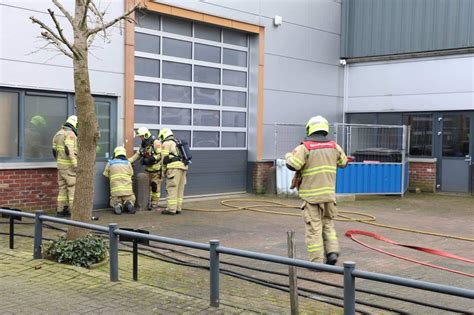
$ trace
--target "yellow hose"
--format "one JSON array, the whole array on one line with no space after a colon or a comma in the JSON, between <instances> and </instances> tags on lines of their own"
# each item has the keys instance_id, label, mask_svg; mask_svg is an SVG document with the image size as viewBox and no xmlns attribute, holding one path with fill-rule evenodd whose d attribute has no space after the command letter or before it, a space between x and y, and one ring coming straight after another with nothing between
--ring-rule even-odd
<instances>
[{"instance_id":1,"label":"yellow hose","mask_svg":"<svg viewBox=\"0 0 474 315\"><path fill-rule=\"evenodd\" d=\"M213 209L205 208L185 208L184 210L192 211L213 212L226 212L241 211L245 210L271 214L293 216L301 216L301 213L295 213L265 210L261 208L276 207L281 208L300 209L299 207L275 201L254 199L228 199L220 201L220 203L228 208ZM381 227L415 233L435 236L473 242L474 242L473 238L462 237L426 231L418 230L395 226L376 223L376 217L362 212L348 211L340 211L335 221L358 222ZM256 202L263 203L265 204L242 205L238 206L233 204L244 202ZM343 215L344 214L351 214L364 217L365 218L355 218Z\"/></svg>"}]
</instances>

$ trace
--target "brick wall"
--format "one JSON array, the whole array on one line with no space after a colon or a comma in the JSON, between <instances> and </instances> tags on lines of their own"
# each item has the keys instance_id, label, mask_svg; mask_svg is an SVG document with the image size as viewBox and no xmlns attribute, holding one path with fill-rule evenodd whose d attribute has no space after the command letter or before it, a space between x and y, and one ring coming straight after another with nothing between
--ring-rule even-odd
<instances>
[{"instance_id":1,"label":"brick wall","mask_svg":"<svg viewBox=\"0 0 474 315\"><path fill-rule=\"evenodd\" d=\"M264 194L266 191L266 182L267 184L268 173L270 169L273 165L273 161L258 161L254 163L253 174L253 192L257 194Z\"/></svg>"},{"instance_id":2,"label":"brick wall","mask_svg":"<svg viewBox=\"0 0 474 315\"><path fill-rule=\"evenodd\" d=\"M0 206L16 208L23 210L44 210L48 211L55 210L56 206L56 199L58 191L57 186L57 170L54 168L46 168L43 169L9 170L0 170Z\"/></svg>"},{"instance_id":3,"label":"brick wall","mask_svg":"<svg viewBox=\"0 0 474 315\"><path fill-rule=\"evenodd\" d=\"M431 160L427 159L421 159L417 161L416 159L410 159L409 164L409 189L414 190L418 189L424 192L436 192L436 174L437 168L435 159Z\"/></svg>"}]
</instances>

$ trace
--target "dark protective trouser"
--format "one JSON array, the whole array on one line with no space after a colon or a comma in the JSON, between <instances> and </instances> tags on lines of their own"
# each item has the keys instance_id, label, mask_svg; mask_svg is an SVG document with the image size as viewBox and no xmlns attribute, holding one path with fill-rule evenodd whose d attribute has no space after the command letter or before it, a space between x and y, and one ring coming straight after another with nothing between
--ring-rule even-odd
<instances>
[{"instance_id":1,"label":"dark protective trouser","mask_svg":"<svg viewBox=\"0 0 474 315\"><path fill-rule=\"evenodd\" d=\"M310 204L305 202L303 213L303 216L305 224L305 238L308 254L310 261L318 263L324 263L325 256L330 253L339 253L339 246L335 229L334 228L333 218L337 215L337 209L335 203L332 202L316 204Z\"/></svg>"}]
</instances>

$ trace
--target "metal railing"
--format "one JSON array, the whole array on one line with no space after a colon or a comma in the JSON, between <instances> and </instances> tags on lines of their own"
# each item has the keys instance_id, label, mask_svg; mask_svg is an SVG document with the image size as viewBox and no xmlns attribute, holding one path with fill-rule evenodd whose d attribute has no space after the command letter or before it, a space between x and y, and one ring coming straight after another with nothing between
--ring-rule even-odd
<instances>
[{"instance_id":1,"label":"metal railing","mask_svg":"<svg viewBox=\"0 0 474 315\"><path fill-rule=\"evenodd\" d=\"M211 240L208 244L195 242L124 230L119 229L117 223L110 223L108 227L53 217L45 215L44 211L38 210L34 214L21 212L0 208L0 214L16 217L24 217L36 220L35 221L33 259L42 259L42 238L43 222L50 222L83 228L104 233L109 235L110 281L114 282L118 281L118 248L119 236L152 241L202 250L209 251L210 263L210 305L218 308L220 303L219 295L220 254L224 254L292 266L319 270L343 275L344 279L343 299L344 303L344 314L355 314L355 295L356 289L355 278L360 278L385 283L408 287L455 296L474 299L474 290L439 284L360 270L355 270L355 263L350 261L343 262L343 267L333 266L297 259L225 247L221 246L218 240Z\"/></svg>"}]
</instances>

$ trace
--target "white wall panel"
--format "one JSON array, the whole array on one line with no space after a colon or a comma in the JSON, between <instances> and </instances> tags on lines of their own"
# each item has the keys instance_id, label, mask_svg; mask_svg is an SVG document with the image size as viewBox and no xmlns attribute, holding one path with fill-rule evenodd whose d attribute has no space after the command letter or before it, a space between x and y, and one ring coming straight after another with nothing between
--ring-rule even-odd
<instances>
[{"instance_id":1,"label":"white wall panel","mask_svg":"<svg viewBox=\"0 0 474 315\"><path fill-rule=\"evenodd\" d=\"M447 110L474 110L474 56L463 56L461 57L422 59L403 61L358 64L350 67L348 112L379 111L424 111Z\"/></svg>"}]
</instances>

